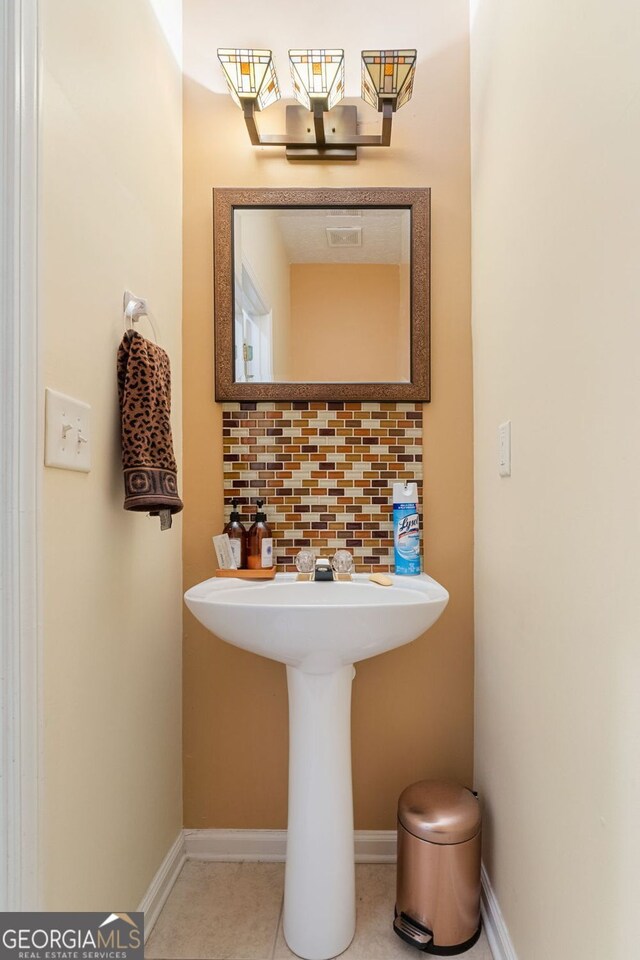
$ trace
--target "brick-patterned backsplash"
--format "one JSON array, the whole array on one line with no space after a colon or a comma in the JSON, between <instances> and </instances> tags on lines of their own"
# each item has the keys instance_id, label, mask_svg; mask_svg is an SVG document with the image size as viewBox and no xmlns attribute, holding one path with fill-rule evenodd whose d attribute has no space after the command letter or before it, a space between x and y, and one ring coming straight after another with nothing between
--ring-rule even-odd
<instances>
[{"instance_id":1,"label":"brick-patterned backsplash","mask_svg":"<svg viewBox=\"0 0 640 960\"><path fill-rule=\"evenodd\" d=\"M248 530L256 498L265 497L268 521L273 533L277 568L295 571L294 557L301 547L311 547L319 555L331 556L339 547L351 550L358 571L393 569L392 485L395 480L416 480L422 508L422 403L289 402L223 403L224 486L226 519L232 499L237 498L242 519Z\"/></svg>"}]
</instances>

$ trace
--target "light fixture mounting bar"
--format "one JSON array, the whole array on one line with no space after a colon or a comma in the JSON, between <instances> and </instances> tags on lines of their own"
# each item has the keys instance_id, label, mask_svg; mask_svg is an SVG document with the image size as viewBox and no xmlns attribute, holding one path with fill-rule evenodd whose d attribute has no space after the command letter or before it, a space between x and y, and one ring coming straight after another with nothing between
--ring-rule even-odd
<instances>
[{"instance_id":1,"label":"light fixture mounting bar","mask_svg":"<svg viewBox=\"0 0 640 960\"><path fill-rule=\"evenodd\" d=\"M341 160L357 158L357 146L374 147L389 146L391 141L392 119L394 104L393 99L384 100L382 106L382 129L379 135L357 135L357 108L353 106L335 106L326 116L321 103L314 103L313 113L301 106L286 106L286 135L260 134L255 117L255 100L251 98L242 98L243 114L251 142L255 146L283 146L287 148L287 160Z\"/></svg>"},{"instance_id":2,"label":"light fixture mounting bar","mask_svg":"<svg viewBox=\"0 0 640 960\"><path fill-rule=\"evenodd\" d=\"M313 120L315 140L318 145L324 145L325 143L324 112L326 104L314 98L313 103Z\"/></svg>"}]
</instances>

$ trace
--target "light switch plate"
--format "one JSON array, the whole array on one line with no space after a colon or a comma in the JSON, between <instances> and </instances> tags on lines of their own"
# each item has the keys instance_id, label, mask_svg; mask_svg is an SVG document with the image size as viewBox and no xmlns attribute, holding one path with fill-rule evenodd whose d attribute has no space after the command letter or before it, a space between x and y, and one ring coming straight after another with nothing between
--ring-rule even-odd
<instances>
[{"instance_id":1,"label":"light switch plate","mask_svg":"<svg viewBox=\"0 0 640 960\"><path fill-rule=\"evenodd\" d=\"M507 477L511 475L511 421L506 421L499 426L499 475L502 477Z\"/></svg>"},{"instance_id":2,"label":"light switch plate","mask_svg":"<svg viewBox=\"0 0 640 960\"><path fill-rule=\"evenodd\" d=\"M48 388L44 391L46 396L45 411L45 466L84 472L90 472L91 463L90 405Z\"/></svg>"}]
</instances>

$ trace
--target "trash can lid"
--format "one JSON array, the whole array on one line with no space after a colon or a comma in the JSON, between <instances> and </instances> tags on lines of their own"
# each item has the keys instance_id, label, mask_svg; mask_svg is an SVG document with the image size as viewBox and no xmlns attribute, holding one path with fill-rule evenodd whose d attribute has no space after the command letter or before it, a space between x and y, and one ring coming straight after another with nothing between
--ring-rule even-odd
<instances>
[{"instance_id":1,"label":"trash can lid","mask_svg":"<svg viewBox=\"0 0 640 960\"><path fill-rule=\"evenodd\" d=\"M398 818L401 825L414 836L438 844L454 844L466 841L475 836L480 829L481 821L480 805L476 796L468 789L456 783L448 781L424 780L408 786L400 796L398 804Z\"/></svg>"}]
</instances>

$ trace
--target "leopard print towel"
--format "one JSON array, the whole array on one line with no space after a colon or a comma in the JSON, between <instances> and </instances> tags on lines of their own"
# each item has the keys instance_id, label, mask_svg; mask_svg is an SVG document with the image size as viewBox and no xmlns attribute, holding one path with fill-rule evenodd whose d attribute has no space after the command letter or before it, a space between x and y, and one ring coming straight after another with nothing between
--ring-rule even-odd
<instances>
[{"instance_id":1,"label":"leopard print towel","mask_svg":"<svg viewBox=\"0 0 640 960\"><path fill-rule=\"evenodd\" d=\"M122 459L125 490L124 509L145 512L163 517L180 511L184 508L177 489L177 469L174 455L170 420L171 390L169 357L162 348L135 332L124 336L117 353L117 373L121 420Z\"/></svg>"}]
</instances>

